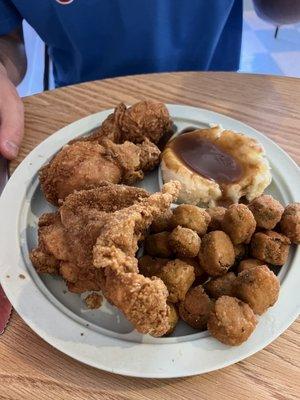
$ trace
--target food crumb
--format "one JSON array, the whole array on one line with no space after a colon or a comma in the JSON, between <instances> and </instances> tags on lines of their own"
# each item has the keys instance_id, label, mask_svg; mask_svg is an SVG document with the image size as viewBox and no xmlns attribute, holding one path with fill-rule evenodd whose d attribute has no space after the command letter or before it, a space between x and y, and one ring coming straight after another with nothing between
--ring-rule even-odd
<instances>
[{"instance_id":1,"label":"food crumb","mask_svg":"<svg viewBox=\"0 0 300 400\"><path fill-rule=\"evenodd\" d=\"M85 301L87 308L92 309L96 309L100 307L102 302L103 298L100 294L94 293L90 293L85 299Z\"/></svg>"},{"instance_id":2,"label":"food crumb","mask_svg":"<svg viewBox=\"0 0 300 400\"><path fill-rule=\"evenodd\" d=\"M21 279L25 279L25 275L21 274L19 274L19 278Z\"/></svg>"}]
</instances>

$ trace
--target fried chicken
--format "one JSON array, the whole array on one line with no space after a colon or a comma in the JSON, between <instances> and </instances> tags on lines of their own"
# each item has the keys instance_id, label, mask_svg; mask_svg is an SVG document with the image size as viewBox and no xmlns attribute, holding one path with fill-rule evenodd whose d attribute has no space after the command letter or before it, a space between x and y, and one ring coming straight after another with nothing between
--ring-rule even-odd
<instances>
[{"instance_id":1,"label":"fried chicken","mask_svg":"<svg viewBox=\"0 0 300 400\"><path fill-rule=\"evenodd\" d=\"M76 190L88 189L102 181L108 181L112 183L121 183L130 184L143 179L144 173L150 171L159 164L160 151L156 144L161 140L163 136L169 134L172 129L173 124L167 109L163 103L150 101L141 101L128 108L123 104L118 105L113 113L107 117L98 130L92 134L85 137L73 140L67 145L45 166L40 170L40 180L42 189L47 200L55 206L69 194Z\"/></svg>"},{"instance_id":2,"label":"fried chicken","mask_svg":"<svg viewBox=\"0 0 300 400\"><path fill-rule=\"evenodd\" d=\"M47 200L52 204L57 205L59 201L64 199L71 193L76 190L88 189L98 184L103 181L108 181L112 183L122 183L131 184L144 178L144 171L149 171L158 164L160 152L157 146L145 139L143 143L136 145L127 141L122 144L117 144L106 138L101 143L80 141L67 145L45 166L40 170L40 181L43 192Z\"/></svg>"},{"instance_id":3,"label":"fried chicken","mask_svg":"<svg viewBox=\"0 0 300 400\"><path fill-rule=\"evenodd\" d=\"M107 217L112 212L131 205L142 198L148 197L148 193L144 190L139 188L104 183L97 188L76 192L68 196L60 208L58 213L41 215L39 222L39 240L38 247L32 251L30 255L32 263L40 273L60 274L66 280L69 290L79 293L89 290L99 290L102 273L93 267L92 252L93 247Z\"/></svg>"},{"instance_id":4,"label":"fried chicken","mask_svg":"<svg viewBox=\"0 0 300 400\"><path fill-rule=\"evenodd\" d=\"M115 212L108 217L93 249L94 267L105 270L105 283L102 288L106 298L123 311L128 320L132 322L136 329L142 333L148 333L154 336L161 336L169 330L169 309L167 303L168 292L162 281L158 278L147 278L139 274L135 254L138 248L138 242L143 238L146 231L156 217L164 213L175 199L179 191L179 185L175 182L171 182L163 187L162 193L156 193L147 198L142 199L137 203L129 207Z\"/></svg>"},{"instance_id":5,"label":"fried chicken","mask_svg":"<svg viewBox=\"0 0 300 400\"><path fill-rule=\"evenodd\" d=\"M119 308L140 333L146 334L150 334L154 336L161 336L168 332L170 326L169 313L170 311L167 302L168 291L162 280L156 277L148 278L135 272L127 273L119 273L109 269L105 271L105 283L102 287L102 291L107 300Z\"/></svg>"},{"instance_id":6,"label":"fried chicken","mask_svg":"<svg viewBox=\"0 0 300 400\"><path fill-rule=\"evenodd\" d=\"M96 132L82 140L101 142L104 137L108 138L116 143L122 143L127 140L136 143L140 143L147 139L156 144L165 136L170 136L170 132L172 131L173 123L166 107L163 103L154 101L146 100L148 101L141 101L127 108L123 103L119 104L115 109L113 113L109 115Z\"/></svg>"},{"instance_id":7,"label":"fried chicken","mask_svg":"<svg viewBox=\"0 0 300 400\"><path fill-rule=\"evenodd\" d=\"M97 268L108 268L115 269L122 272L126 271L126 262L124 266L121 261L131 260L134 270L137 270L137 260L134 256L138 248L138 241L143 239L145 232L156 217L162 214L167 210L178 194L179 186L178 182L170 182L162 187L162 191L143 199L131 206L117 211L109 216L109 220L106 220L105 224L94 248L94 266ZM120 257L119 262L115 261Z\"/></svg>"},{"instance_id":8,"label":"fried chicken","mask_svg":"<svg viewBox=\"0 0 300 400\"><path fill-rule=\"evenodd\" d=\"M179 189L177 184L172 182L163 187L163 192L150 195L142 189L120 185L106 184L94 189L79 191L68 196L62 204L58 213L42 216L39 229L39 247L31 252L31 260L39 272L60 273L67 282L69 290L79 293L89 290L96 291L101 289L108 300L122 310L125 315L141 333L148 333L154 336L160 336L166 333L170 327L169 308L167 304L168 290L162 281L158 278L147 278L139 274L135 254L138 248L138 242L144 238L145 233L155 218L164 213L177 196ZM47 258L58 261L54 268L46 269L43 263Z\"/></svg>"}]
</instances>

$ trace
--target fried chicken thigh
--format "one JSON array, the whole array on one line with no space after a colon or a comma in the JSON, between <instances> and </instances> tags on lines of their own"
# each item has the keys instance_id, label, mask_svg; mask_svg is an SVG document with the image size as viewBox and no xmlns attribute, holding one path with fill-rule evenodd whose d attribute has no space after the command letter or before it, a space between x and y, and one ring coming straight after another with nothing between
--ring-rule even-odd
<instances>
[{"instance_id":1,"label":"fried chicken thigh","mask_svg":"<svg viewBox=\"0 0 300 400\"><path fill-rule=\"evenodd\" d=\"M138 145L128 142L121 144L117 144L108 139L104 139L101 144L94 142L76 142L66 146L44 167L40 170L40 178L41 186L47 200L52 204L56 205L68 195L76 190L88 189L98 184L103 181L108 181L112 183L124 183L131 184L142 179L145 171L152 169L159 161L160 152L156 146L147 140Z\"/></svg>"},{"instance_id":2,"label":"fried chicken thigh","mask_svg":"<svg viewBox=\"0 0 300 400\"><path fill-rule=\"evenodd\" d=\"M127 108L125 104L121 103L116 107L113 113L109 115L96 132L83 140L85 140L101 142L104 137L108 138L116 143L122 143L127 140L137 144L143 142L146 138L157 145L164 136L170 136L173 124L166 106L161 102L146 100L148 101L141 101Z\"/></svg>"}]
</instances>

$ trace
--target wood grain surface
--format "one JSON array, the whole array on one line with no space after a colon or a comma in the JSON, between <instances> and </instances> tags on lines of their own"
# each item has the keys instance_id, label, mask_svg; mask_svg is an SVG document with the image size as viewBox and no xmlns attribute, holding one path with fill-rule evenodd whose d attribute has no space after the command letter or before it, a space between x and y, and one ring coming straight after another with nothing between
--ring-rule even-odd
<instances>
[{"instance_id":1,"label":"wood grain surface","mask_svg":"<svg viewBox=\"0 0 300 400\"><path fill-rule=\"evenodd\" d=\"M171 380L163 379L148 380L123 377L104 372L85 366L54 349L40 338L14 313L5 334L0 337L0 399L26 400L31 399L111 399L162 399L166 400L183 399L236 400L243 399L299 399L300 393L300 325L299 320L269 346L252 357L222 370L195 377ZM26 125L24 142L18 159L11 164L11 170L40 142L58 129L80 118L101 110L115 106L119 102L133 103L141 99L153 99L171 103L178 103L202 107L228 115L251 125L270 137L289 153L300 164L300 83L299 79L228 73L172 73L120 78L83 84L43 93L24 99L26 114Z\"/></svg>"}]
</instances>

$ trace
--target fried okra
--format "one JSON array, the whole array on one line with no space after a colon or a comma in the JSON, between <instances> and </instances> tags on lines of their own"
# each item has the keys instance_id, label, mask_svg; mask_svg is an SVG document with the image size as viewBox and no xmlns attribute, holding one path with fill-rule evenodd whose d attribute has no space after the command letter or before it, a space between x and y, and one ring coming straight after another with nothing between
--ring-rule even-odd
<instances>
[{"instance_id":1,"label":"fried okra","mask_svg":"<svg viewBox=\"0 0 300 400\"><path fill-rule=\"evenodd\" d=\"M181 226L177 226L170 234L169 239L169 245L173 253L178 257L190 257L192 258L197 256L199 252L201 240L196 232L188 228L185 228Z\"/></svg>"},{"instance_id":2,"label":"fried okra","mask_svg":"<svg viewBox=\"0 0 300 400\"><path fill-rule=\"evenodd\" d=\"M207 322L208 318L213 306L213 303L205 292L202 286L200 285L190 289L187 293L183 301L180 302L179 309L179 314L182 319L189 325L196 329L201 331L205 330L207 326Z\"/></svg>"},{"instance_id":3,"label":"fried okra","mask_svg":"<svg viewBox=\"0 0 300 400\"><path fill-rule=\"evenodd\" d=\"M253 235L251 242L251 254L253 257L273 265L284 265L287 260L289 251L290 244L290 240L285 236L276 232L272 231L266 231L264 232L258 232Z\"/></svg>"},{"instance_id":4,"label":"fried okra","mask_svg":"<svg viewBox=\"0 0 300 400\"><path fill-rule=\"evenodd\" d=\"M198 278L202 278L206 279L203 277L207 276L206 272L201 268L199 262L198 257L190 258L183 257L185 258L180 258L180 260L194 267L194 271L196 279Z\"/></svg>"},{"instance_id":5,"label":"fried okra","mask_svg":"<svg viewBox=\"0 0 300 400\"><path fill-rule=\"evenodd\" d=\"M242 243L249 243L254 232L256 228L256 222L252 213L246 205L242 204L232 204L226 211L222 223L222 227L225 232L229 235L232 241L235 245Z\"/></svg>"},{"instance_id":6,"label":"fried okra","mask_svg":"<svg viewBox=\"0 0 300 400\"><path fill-rule=\"evenodd\" d=\"M166 332L165 336L172 334L175 329L176 326L178 322L178 313L176 308L172 303L168 303L169 311L169 321L170 327L168 331Z\"/></svg>"},{"instance_id":7,"label":"fried okra","mask_svg":"<svg viewBox=\"0 0 300 400\"><path fill-rule=\"evenodd\" d=\"M198 233L199 236L203 236L206 233L208 225L211 219L209 215L205 210L196 206L187 204L182 204L173 210L172 224L174 228L179 225L183 227L191 229Z\"/></svg>"},{"instance_id":8,"label":"fried okra","mask_svg":"<svg viewBox=\"0 0 300 400\"><path fill-rule=\"evenodd\" d=\"M254 267L261 266L261 265L265 265L265 262L254 258L249 258L241 261L238 266L238 272L240 272L248 270Z\"/></svg>"},{"instance_id":9,"label":"fried okra","mask_svg":"<svg viewBox=\"0 0 300 400\"><path fill-rule=\"evenodd\" d=\"M233 245L229 237L225 232L221 231L214 231L207 234L203 237L198 257L200 265L205 271L209 275L213 276L217 276L224 275L230 267L234 264L235 258L234 250Z\"/></svg>"},{"instance_id":10,"label":"fried okra","mask_svg":"<svg viewBox=\"0 0 300 400\"><path fill-rule=\"evenodd\" d=\"M258 228L268 229L269 230L274 228L280 220L284 211L284 207L275 199L269 195L261 195L253 200L248 206L254 217Z\"/></svg>"},{"instance_id":11,"label":"fried okra","mask_svg":"<svg viewBox=\"0 0 300 400\"><path fill-rule=\"evenodd\" d=\"M230 296L234 296L235 291L235 281L236 277L234 273L232 272L228 272L228 273L222 276L209 280L204 286L205 289L209 296L215 299L225 295Z\"/></svg>"},{"instance_id":12,"label":"fried okra","mask_svg":"<svg viewBox=\"0 0 300 400\"><path fill-rule=\"evenodd\" d=\"M292 243L296 244L300 244L300 203L292 203L285 208L282 218L280 222L280 228L282 233L290 239Z\"/></svg>"},{"instance_id":13,"label":"fried okra","mask_svg":"<svg viewBox=\"0 0 300 400\"><path fill-rule=\"evenodd\" d=\"M139 273L140 273L146 277L149 277L156 276L164 265L165 265L171 260L163 258L153 257L152 257L148 255L145 255L140 258L139 257L138 263Z\"/></svg>"},{"instance_id":14,"label":"fried okra","mask_svg":"<svg viewBox=\"0 0 300 400\"><path fill-rule=\"evenodd\" d=\"M237 263L244 258L248 250L247 245L246 245L242 243L241 244L235 245L234 244L235 261Z\"/></svg>"},{"instance_id":15,"label":"fried okra","mask_svg":"<svg viewBox=\"0 0 300 400\"><path fill-rule=\"evenodd\" d=\"M224 217L226 210L226 208L224 207L214 207L206 209L206 211L209 215L211 218L210 222L208 226L208 231L221 230L222 228L222 221Z\"/></svg>"},{"instance_id":16,"label":"fried okra","mask_svg":"<svg viewBox=\"0 0 300 400\"><path fill-rule=\"evenodd\" d=\"M176 303L184 299L187 292L194 282L195 278L194 268L190 265L178 259L173 260L175 261L170 261L163 267L158 275L162 280L165 284L169 292L168 301L172 303Z\"/></svg>"},{"instance_id":17,"label":"fried okra","mask_svg":"<svg viewBox=\"0 0 300 400\"><path fill-rule=\"evenodd\" d=\"M146 253L150 254L149 255L158 257L167 258L172 256L172 252L169 243L169 232L162 232L154 234L153 234L146 237L145 243L145 247Z\"/></svg>"},{"instance_id":18,"label":"fried okra","mask_svg":"<svg viewBox=\"0 0 300 400\"><path fill-rule=\"evenodd\" d=\"M212 336L224 344L236 346L241 344L247 340L253 332L256 326L257 321L253 311L249 306L249 305L234 297L226 296L221 296L216 301L212 312L210 313L208 321L208 329Z\"/></svg>"},{"instance_id":19,"label":"fried okra","mask_svg":"<svg viewBox=\"0 0 300 400\"><path fill-rule=\"evenodd\" d=\"M168 209L166 212L156 218L153 222L150 229L151 229L151 232L155 233L159 233L164 231L168 231L172 229L171 224L172 216L173 214L171 209Z\"/></svg>"},{"instance_id":20,"label":"fried okra","mask_svg":"<svg viewBox=\"0 0 300 400\"><path fill-rule=\"evenodd\" d=\"M279 281L275 274L266 266L258 266L241 272L236 279L235 287L236 293L236 297L249 304L249 306L253 309L254 313L260 315L264 313L270 306L274 305L277 300L279 295L280 285Z\"/></svg>"}]
</instances>

